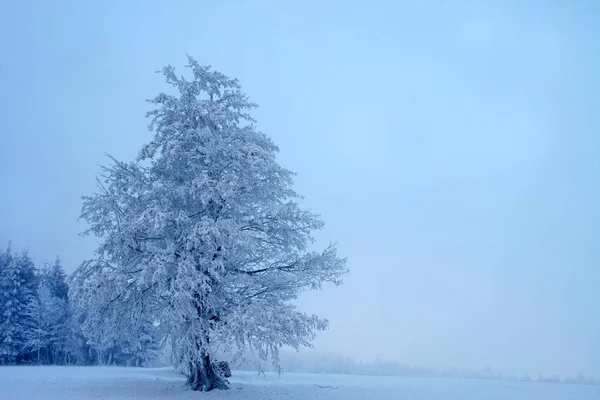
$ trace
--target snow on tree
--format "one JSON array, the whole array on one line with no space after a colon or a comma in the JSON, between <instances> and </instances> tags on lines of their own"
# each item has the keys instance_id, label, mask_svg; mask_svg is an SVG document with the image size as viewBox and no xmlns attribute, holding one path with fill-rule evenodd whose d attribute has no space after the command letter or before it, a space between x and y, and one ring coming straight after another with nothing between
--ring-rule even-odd
<instances>
[{"instance_id":1,"label":"snow on tree","mask_svg":"<svg viewBox=\"0 0 600 400\"><path fill-rule=\"evenodd\" d=\"M54 263L50 266L46 266L42 272L40 277L43 283L49 290L51 296L62 299L67 300L69 288L67 282L66 276L59 257L57 257Z\"/></svg>"},{"instance_id":2,"label":"snow on tree","mask_svg":"<svg viewBox=\"0 0 600 400\"><path fill-rule=\"evenodd\" d=\"M115 363L130 366L139 366L146 365L151 361L155 359L159 356L161 349L157 336L157 329L149 320L144 323L138 324L137 329L132 335L131 332L116 343L116 351L113 355Z\"/></svg>"},{"instance_id":3,"label":"snow on tree","mask_svg":"<svg viewBox=\"0 0 600 400\"><path fill-rule=\"evenodd\" d=\"M65 327L65 342L66 364L73 364L73 363L85 365L95 364L97 360L95 356L96 354L93 349L89 344L82 330L82 323L83 319L80 314L73 312L73 308L70 304L69 311L69 318Z\"/></svg>"},{"instance_id":4,"label":"snow on tree","mask_svg":"<svg viewBox=\"0 0 600 400\"><path fill-rule=\"evenodd\" d=\"M241 90L238 81L198 64L191 56L188 64L193 74L192 80L177 76L172 66L166 66L162 72L177 95L161 93L149 102L156 106L148 114L154 136L133 162L113 161L102 169L98 193L84 199L82 217L91 225L87 233L102 238L95 258L83 264L74 274L71 294L88 314L83 329L92 339L110 341L118 336L138 332L141 325L153 319L162 339L171 342L178 368L185 374L192 389L205 391L227 387L227 382L214 371L212 357L218 352L241 352L249 349L260 357L277 363L280 346L309 346L316 330L327 328L327 320L300 312L292 303L303 290L320 288L324 282L339 284L346 271L344 259L338 257L333 244L319 252L311 251L312 233L324 226L319 216L299 207L299 195L292 189L293 174L276 163L277 147L267 136L256 129L250 111L256 107Z\"/></svg>"},{"instance_id":5,"label":"snow on tree","mask_svg":"<svg viewBox=\"0 0 600 400\"><path fill-rule=\"evenodd\" d=\"M40 353L43 353L43 362L53 364L63 364L67 363L69 348L68 343L71 325L71 312L68 300L68 286L66 282L66 275L63 270L59 258L51 265L47 265L38 273L37 297L38 301L30 306L30 312L35 322L33 327L27 333L27 348L37 355L37 360L41 363Z\"/></svg>"},{"instance_id":6,"label":"snow on tree","mask_svg":"<svg viewBox=\"0 0 600 400\"><path fill-rule=\"evenodd\" d=\"M36 331L32 332L33 336L36 340L40 337L45 337L46 341L43 347L46 362L52 364L67 364L68 340L71 314L69 305L66 298L56 296L51 287L47 286L46 282L42 281L39 285L38 290L38 306ZM33 343L42 344L42 341L33 341Z\"/></svg>"},{"instance_id":7,"label":"snow on tree","mask_svg":"<svg viewBox=\"0 0 600 400\"><path fill-rule=\"evenodd\" d=\"M38 290L38 300L29 304L28 313L32 318L32 322L25 333L26 340L25 347L28 351L36 354L36 359L39 365L42 361L42 355L47 361L51 343L57 339L53 336L52 321L52 314L47 312L50 307L51 297L48 287L42 286Z\"/></svg>"},{"instance_id":8,"label":"snow on tree","mask_svg":"<svg viewBox=\"0 0 600 400\"><path fill-rule=\"evenodd\" d=\"M35 328L36 290L37 283L34 264L26 252L15 256L9 247L6 251L0 251L0 364L20 362L27 354L28 333Z\"/></svg>"}]
</instances>

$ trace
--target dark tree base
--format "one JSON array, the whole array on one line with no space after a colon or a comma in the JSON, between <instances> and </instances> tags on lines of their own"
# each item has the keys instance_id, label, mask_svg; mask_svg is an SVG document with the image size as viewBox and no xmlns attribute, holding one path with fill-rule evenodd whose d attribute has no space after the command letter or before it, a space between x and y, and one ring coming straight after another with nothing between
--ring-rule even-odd
<instances>
[{"instance_id":1,"label":"dark tree base","mask_svg":"<svg viewBox=\"0 0 600 400\"><path fill-rule=\"evenodd\" d=\"M187 381L191 389L197 391L210 391L215 389L228 390L228 382L216 372L210 360L209 356L204 356L201 360L191 365L191 372L188 377Z\"/></svg>"}]
</instances>

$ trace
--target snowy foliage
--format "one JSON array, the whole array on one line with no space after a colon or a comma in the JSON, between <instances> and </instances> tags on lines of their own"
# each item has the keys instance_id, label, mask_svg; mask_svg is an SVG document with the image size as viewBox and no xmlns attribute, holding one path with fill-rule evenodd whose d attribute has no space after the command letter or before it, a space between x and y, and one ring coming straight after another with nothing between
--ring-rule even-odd
<instances>
[{"instance_id":1,"label":"snowy foliage","mask_svg":"<svg viewBox=\"0 0 600 400\"><path fill-rule=\"evenodd\" d=\"M57 257L55 261L52 265L47 265L41 272L40 278L43 285L48 288L50 296L61 299L67 300L69 288L66 279L66 275L62 267L60 259Z\"/></svg>"},{"instance_id":2,"label":"snowy foliage","mask_svg":"<svg viewBox=\"0 0 600 400\"><path fill-rule=\"evenodd\" d=\"M74 338L71 330L73 329L71 309L66 298L56 296L50 286L42 279L38 287L38 300L35 306L35 329L29 334L28 349L37 354L36 358L38 363L42 362L52 364L67 364L73 356L72 353L75 347L71 342Z\"/></svg>"},{"instance_id":3,"label":"snowy foliage","mask_svg":"<svg viewBox=\"0 0 600 400\"><path fill-rule=\"evenodd\" d=\"M26 353L29 333L35 328L36 295L36 288L37 284L34 265L27 253L15 254L9 249L0 252L0 364L8 363L21 361L22 355Z\"/></svg>"},{"instance_id":4,"label":"snowy foliage","mask_svg":"<svg viewBox=\"0 0 600 400\"><path fill-rule=\"evenodd\" d=\"M103 168L98 193L84 199L82 216L90 225L89 233L102 239L94 259L83 264L73 276L72 296L89 313L83 328L96 341L116 341L119 336L139 337L141 327L151 321L157 326L161 338L172 343L178 367L186 374L193 389L208 390L227 386L213 372L210 358L216 351L237 352L250 348L259 357L276 361L280 346L309 346L315 331L326 328L328 321L299 312L291 302L304 290L320 288L325 281L340 285L346 262L337 256L335 247L331 246L320 252L309 251L313 232L324 226L318 215L301 209L298 204L299 197L292 188L292 173L278 165L276 157L277 148L267 136L257 131L249 112L255 107L242 92L238 82L199 64L190 57L191 81L177 76L171 66L163 68L165 80L179 92L177 96L161 93L150 101L156 108L149 112L154 138L143 147L136 161L124 162L113 159L111 165Z\"/></svg>"},{"instance_id":5,"label":"snowy foliage","mask_svg":"<svg viewBox=\"0 0 600 400\"><path fill-rule=\"evenodd\" d=\"M31 307L35 325L28 335L27 348L36 354L36 359L38 363L42 362L42 356L45 363L58 364L66 364L71 357L74 346L69 342L73 339L72 335L71 310L68 301L68 286L66 282L66 276L58 259L50 266L46 265L44 269L38 274L37 291L37 302Z\"/></svg>"},{"instance_id":6,"label":"snowy foliage","mask_svg":"<svg viewBox=\"0 0 600 400\"><path fill-rule=\"evenodd\" d=\"M36 363L41 364L96 364L100 362L123 365L143 365L157 357L159 350L159 344L156 338L157 329L150 324L144 325L138 339L124 338L109 349L93 347L82 331L82 310L75 314L68 297L68 285L59 258L51 265L46 264L43 269L36 271L33 263L27 254L14 255L10 249L0 252L0 364Z\"/></svg>"}]
</instances>

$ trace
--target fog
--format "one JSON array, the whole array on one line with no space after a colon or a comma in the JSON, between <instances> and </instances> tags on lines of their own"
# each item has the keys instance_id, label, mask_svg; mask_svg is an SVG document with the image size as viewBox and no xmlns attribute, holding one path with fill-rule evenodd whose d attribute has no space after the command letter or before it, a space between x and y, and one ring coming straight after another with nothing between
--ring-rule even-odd
<instances>
[{"instance_id":1,"label":"fog","mask_svg":"<svg viewBox=\"0 0 600 400\"><path fill-rule=\"evenodd\" d=\"M297 173L296 187L306 206L321 214L327 225L318 235L318 244L336 242L350 269L344 285L306 294L300 301L301 308L329 318L331 328L317 336L316 350L370 361L378 357L410 364L492 369L509 374L600 375L600 268L600 157L600 104L598 6L595 2L367 2L141 2L6 2L0 17L0 187L0 247L11 241L15 249L28 248L38 264L60 255L69 273L94 252L95 240L78 236L86 227L79 219L81 197L95 191L95 177L107 154L130 161L150 136L144 116L148 99L166 88L162 77L153 72L170 63L183 73L187 53L238 80L259 108L255 114L259 126L280 148L279 162Z\"/></svg>"}]
</instances>

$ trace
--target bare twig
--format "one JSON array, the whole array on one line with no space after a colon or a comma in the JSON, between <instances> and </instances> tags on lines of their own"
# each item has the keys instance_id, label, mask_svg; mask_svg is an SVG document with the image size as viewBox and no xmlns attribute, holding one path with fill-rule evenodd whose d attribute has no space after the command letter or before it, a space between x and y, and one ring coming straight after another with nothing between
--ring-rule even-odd
<instances>
[{"instance_id":1,"label":"bare twig","mask_svg":"<svg viewBox=\"0 0 600 400\"><path fill-rule=\"evenodd\" d=\"M324 389L328 389L326 388L333 389L339 389L337 388L339 387L335 386L336 387L328 385L324 386L319 385L315 383L313 384L319 388Z\"/></svg>"}]
</instances>

